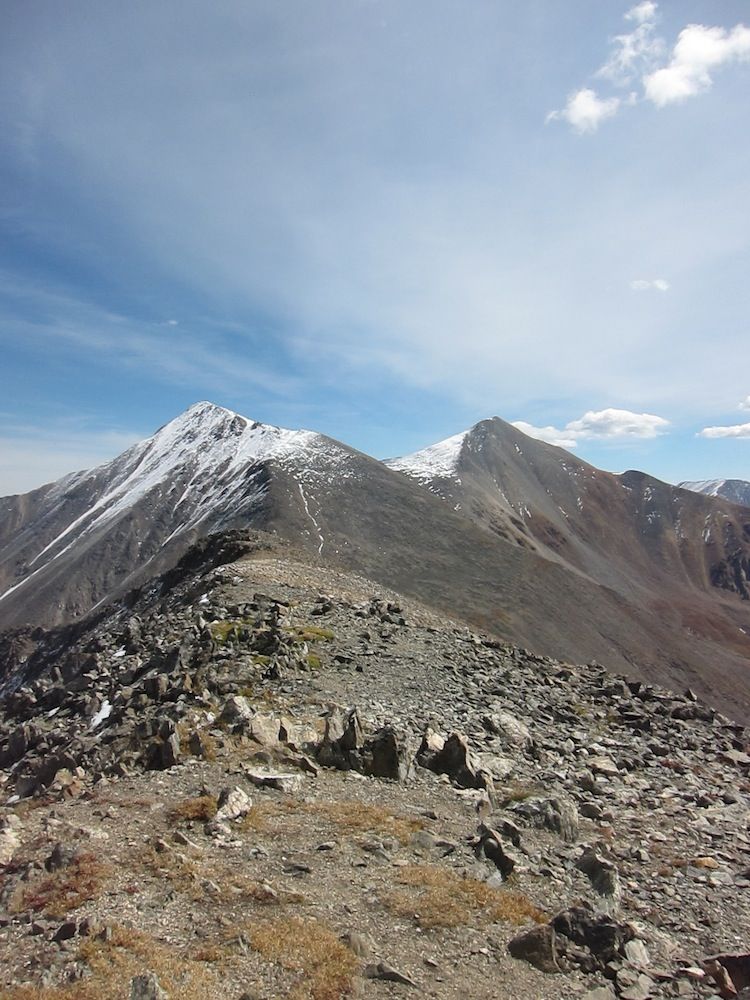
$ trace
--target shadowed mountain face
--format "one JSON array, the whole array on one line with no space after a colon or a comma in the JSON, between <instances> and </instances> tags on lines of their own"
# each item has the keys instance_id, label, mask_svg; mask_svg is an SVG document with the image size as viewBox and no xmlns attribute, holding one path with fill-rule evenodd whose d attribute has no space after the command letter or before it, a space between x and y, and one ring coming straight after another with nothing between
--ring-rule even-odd
<instances>
[{"instance_id":1,"label":"shadowed mountain face","mask_svg":"<svg viewBox=\"0 0 750 1000\"><path fill-rule=\"evenodd\" d=\"M268 531L324 563L343 566L534 650L578 661L589 659L679 688L691 685L735 715L750 715L750 602L741 600L747 593L750 522L739 508L670 487L636 472L617 477L593 469L563 451L530 439L500 420L486 421L431 452L386 465L319 434L266 427L210 404L199 404L100 469L70 476L30 494L0 500L0 624L58 623L74 619L172 566L197 538L234 528Z\"/></svg>"},{"instance_id":2,"label":"shadowed mountain face","mask_svg":"<svg viewBox=\"0 0 750 1000\"><path fill-rule=\"evenodd\" d=\"M718 497L743 506L750 507L750 482L736 479L728 479L724 480L690 481L679 483L680 487L712 497Z\"/></svg>"}]
</instances>

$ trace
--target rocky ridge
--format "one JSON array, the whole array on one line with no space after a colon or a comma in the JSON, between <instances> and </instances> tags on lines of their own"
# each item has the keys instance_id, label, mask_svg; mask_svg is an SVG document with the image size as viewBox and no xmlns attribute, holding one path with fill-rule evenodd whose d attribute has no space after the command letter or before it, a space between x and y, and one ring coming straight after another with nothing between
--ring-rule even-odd
<instances>
[{"instance_id":1,"label":"rocky ridge","mask_svg":"<svg viewBox=\"0 0 750 1000\"><path fill-rule=\"evenodd\" d=\"M237 561L219 567L205 548L175 571L71 632L40 636L19 656L2 701L0 749L4 801L0 839L0 947L5 963L0 995L10 998L125 997L265 997L422 996L639 998L736 996L746 984L750 906L750 761L747 730L687 695L611 675L600 666L562 663L501 642L356 577L232 537L225 552Z\"/></svg>"}]
</instances>

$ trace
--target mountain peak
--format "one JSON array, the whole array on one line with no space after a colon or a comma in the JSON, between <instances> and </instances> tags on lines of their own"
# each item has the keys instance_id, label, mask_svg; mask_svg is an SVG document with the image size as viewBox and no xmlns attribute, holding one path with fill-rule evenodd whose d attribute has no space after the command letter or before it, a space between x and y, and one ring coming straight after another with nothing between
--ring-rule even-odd
<instances>
[{"instance_id":1,"label":"mountain peak","mask_svg":"<svg viewBox=\"0 0 750 1000\"><path fill-rule=\"evenodd\" d=\"M467 430L436 443L424 449L395 459L388 460L385 464L393 470L407 474L417 479L428 480L435 478L447 478L455 474L459 457L465 440L470 431Z\"/></svg>"}]
</instances>

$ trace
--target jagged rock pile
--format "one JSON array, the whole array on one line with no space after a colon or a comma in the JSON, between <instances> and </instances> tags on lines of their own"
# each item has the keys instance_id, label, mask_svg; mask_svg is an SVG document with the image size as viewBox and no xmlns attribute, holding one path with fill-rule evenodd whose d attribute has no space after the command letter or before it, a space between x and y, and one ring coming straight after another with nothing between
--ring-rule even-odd
<instances>
[{"instance_id":1,"label":"jagged rock pile","mask_svg":"<svg viewBox=\"0 0 750 1000\"><path fill-rule=\"evenodd\" d=\"M300 796L302 776L319 776L321 767L403 787L403 795L450 790L464 833L456 840L421 830L414 841L416 850L435 852L487 887L518 885L554 916L548 921L509 938L510 954L557 976L575 969L593 978L591 998L707 997L737 995L744 984L731 959L748 949L750 872L750 761L747 732L694 698L613 676L595 664L572 667L411 611L377 594L361 600L313 590L302 574L267 594L257 586L252 563L217 570L174 588L157 602L147 595L133 605L114 610L53 655L42 650L24 665L25 682L5 694L0 715L0 761L8 806L28 796L73 798L117 779L132 780L142 773L178 773L181 765L231 751L243 757L237 773L246 787ZM233 825L251 806L248 791L228 780L205 834L227 850L237 843ZM0 832L0 864L10 864L19 845L19 819L10 811ZM390 864L394 844L377 840L371 852Z\"/></svg>"}]
</instances>

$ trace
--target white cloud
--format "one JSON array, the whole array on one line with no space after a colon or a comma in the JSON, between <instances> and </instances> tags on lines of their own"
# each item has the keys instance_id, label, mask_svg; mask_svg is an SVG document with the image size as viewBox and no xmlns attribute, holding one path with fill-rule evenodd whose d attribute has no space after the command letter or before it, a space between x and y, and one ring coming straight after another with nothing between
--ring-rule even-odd
<instances>
[{"instance_id":1,"label":"white cloud","mask_svg":"<svg viewBox=\"0 0 750 1000\"><path fill-rule=\"evenodd\" d=\"M621 101L616 97L604 99L599 98L594 90L587 88L583 88L570 96L564 109L557 111L550 112L547 117L547 121L562 119L566 121L580 134L596 131L601 122L614 116L618 111Z\"/></svg>"},{"instance_id":2,"label":"white cloud","mask_svg":"<svg viewBox=\"0 0 750 1000\"><path fill-rule=\"evenodd\" d=\"M750 410L750 394L744 400L739 403L738 408L742 410Z\"/></svg>"},{"instance_id":3,"label":"white cloud","mask_svg":"<svg viewBox=\"0 0 750 1000\"><path fill-rule=\"evenodd\" d=\"M609 408L599 411L588 411L580 419L569 422L565 428L577 437L594 438L614 438L619 437L654 438L666 432L670 421L656 415L613 408Z\"/></svg>"},{"instance_id":4,"label":"white cloud","mask_svg":"<svg viewBox=\"0 0 750 1000\"><path fill-rule=\"evenodd\" d=\"M531 437L562 448L572 448L576 447L577 443L576 439L564 431L551 426L541 427L537 427L524 421L513 421L511 424L523 433Z\"/></svg>"},{"instance_id":5,"label":"white cloud","mask_svg":"<svg viewBox=\"0 0 750 1000\"><path fill-rule=\"evenodd\" d=\"M740 23L728 32L725 28L691 24L682 30L674 47L671 60L668 65L645 76L643 81L646 97L659 107L684 100L708 90L713 83L710 71L732 62L750 60L750 29Z\"/></svg>"},{"instance_id":6,"label":"white cloud","mask_svg":"<svg viewBox=\"0 0 750 1000\"><path fill-rule=\"evenodd\" d=\"M630 282L631 289L635 291L640 291L657 290L663 292L669 291L670 286L666 279L658 278L653 280L637 279Z\"/></svg>"},{"instance_id":7,"label":"white cloud","mask_svg":"<svg viewBox=\"0 0 750 1000\"><path fill-rule=\"evenodd\" d=\"M700 431L697 436L710 439L727 438L750 438L750 423L736 425L707 427Z\"/></svg>"},{"instance_id":8,"label":"white cloud","mask_svg":"<svg viewBox=\"0 0 750 1000\"><path fill-rule=\"evenodd\" d=\"M634 21L640 24L653 20L656 14L658 4L652 0L643 0L627 12L624 16L626 20Z\"/></svg>"},{"instance_id":9,"label":"white cloud","mask_svg":"<svg viewBox=\"0 0 750 1000\"><path fill-rule=\"evenodd\" d=\"M513 421L513 426L532 437L560 447L573 448L577 446L578 439L647 438L654 438L666 432L670 421L656 415L612 408L608 408L600 411L588 411L581 418L568 422L562 430L553 426L537 427L523 421Z\"/></svg>"},{"instance_id":10,"label":"white cloud","mask_svg":"<svg viewBox=\"0 0 750 1000\"><path fill-rule=\"evenodd\" d=\"M636 76L641 74L651 67L664 50L664 45L662 39L654 35L655 25L653 19L656 13L656 3L645 2L633 8L625 15L625 19L637 22L637 26L630 32L616 36L613 40L613 50L608 60L595 75L609 79L618 85L624 86Z\"/></svg>"}]
</instances>

